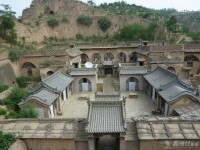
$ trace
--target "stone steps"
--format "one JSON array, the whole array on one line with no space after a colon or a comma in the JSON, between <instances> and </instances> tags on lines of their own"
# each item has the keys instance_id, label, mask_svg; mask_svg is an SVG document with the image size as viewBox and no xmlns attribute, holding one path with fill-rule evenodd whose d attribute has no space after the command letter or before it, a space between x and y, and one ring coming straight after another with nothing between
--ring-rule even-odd
<instances>
[{"instance_id":1,"label":"stone steps","mask_svg":"<svg viewBox=\"0 0 200 150\"><path fill-rule=\"evenodd\" d=\"M114 82L112 78L113 77L105 77L103 83L103 94L108 95L112 95L114 92Z\"/></svg>"}]
</instances>

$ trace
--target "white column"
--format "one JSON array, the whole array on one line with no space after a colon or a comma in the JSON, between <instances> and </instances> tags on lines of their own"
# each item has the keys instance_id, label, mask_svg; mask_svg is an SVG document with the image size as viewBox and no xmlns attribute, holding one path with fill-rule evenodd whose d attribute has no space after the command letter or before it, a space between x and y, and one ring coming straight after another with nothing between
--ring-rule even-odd
<instances>
[{"instance_id":1,"label":"white column","mask_svg":"<svg viewBox=\"0 0 200 150\"><path fill-rule=\"evenodd\" d=\"M155 101L155 93L156 91L154 87L153 86L152 95L152 100Z\"/></svg>"},{"instance_id":2,"label":"white column","mask_svg":"<svg viewBox=\"0 0 200 150\"><path fill-rule=\"evenodd\" d=\"M66 89L65 89L62 94L63 94L63 100L66 101Z\"/></svg>"},{"instance_id":3,"label":"white column","mask_svg":"<svg viewBox=\"0 0 200 150\"><path fill-rule=\"evenodd\" d=\"M168 111L169 105L166 103L165 102L165 106L164 115L167 116L168 115Z\"/></svg>"}]
</instances>

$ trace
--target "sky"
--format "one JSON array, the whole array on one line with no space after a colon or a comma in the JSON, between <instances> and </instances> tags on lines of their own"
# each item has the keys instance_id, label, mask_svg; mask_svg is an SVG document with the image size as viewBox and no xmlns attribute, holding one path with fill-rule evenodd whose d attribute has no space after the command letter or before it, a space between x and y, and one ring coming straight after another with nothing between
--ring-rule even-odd
<instances>
[{"instance_id":1,"label":"sky","mask_svg":"<svg viewBox=\"0 0 200 150\"><path fill-rule=\"evenodd\" d=\"M199 11L200 9L200 0L123 0L126 2L130 4L134 4L142 6L149 8L159 9L166 8L174 8L178 10L179 11L186 10L195 11ZM7 4L11 6L13 11L15 11L17 17L22 15L22 10L29 7L31 3L32 0L0 0L0 4ZM98 5L101 3L103 3L108 2L106 3L119 1L121 0L93 0L94 3ZM89 0L82 0L80 1L86 2Z\"/></svg>"}]
</instances>

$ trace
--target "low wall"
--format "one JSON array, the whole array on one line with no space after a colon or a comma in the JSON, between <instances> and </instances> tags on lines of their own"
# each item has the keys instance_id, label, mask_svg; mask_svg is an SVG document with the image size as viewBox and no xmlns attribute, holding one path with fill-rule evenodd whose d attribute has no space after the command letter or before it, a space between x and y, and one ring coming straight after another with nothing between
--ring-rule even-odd
<instances>
[{"instance_id":1,"label":"low wall","mask_svg":"<svg viewBox=\"0 0 200 150\"><path fill-rule=\"evenodd\" d=\"M200 148L200 140L143 140L141 141L140 142L140 150L164 150L168 149L173 150L199 150Z\"/></svg>"}]
</instances>

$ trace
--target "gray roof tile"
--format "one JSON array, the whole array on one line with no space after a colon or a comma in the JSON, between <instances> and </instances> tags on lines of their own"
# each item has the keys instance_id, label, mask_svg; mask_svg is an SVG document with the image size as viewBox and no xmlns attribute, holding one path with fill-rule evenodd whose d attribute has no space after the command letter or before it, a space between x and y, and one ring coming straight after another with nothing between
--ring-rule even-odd
<instances>
[{"instance_id":1,"label":"gray roof tile","mask_svg":"<svg viewBox=\"0 0 200 150\"><path fill-rule=\"evenodd\" d=\"M26 103L31 100L36 100L41 103L49 106L59 97L59 96L58 92L57 94L47 89L43 88L38 91L34 93L29 96L24 100L23 100L18 104L21 105L22 105Z\"/></svg>"},{"instance_id":2,"label":"gray roof tile","mask_svg":"<svg viewBox=\"0 0 200 150\"><path fill-rule=\"evenodd\" d=\"M165 85L171 81L175 78L176 78L177 75L173 73L172 72L165 69L159 66L155 69L155 70L148 74L144 75L144 78L156 89L158 89Z\"/></svg>"},{"instance_id":3,"label":"gray roof tile","mask_svg":"<svg viewBox=\"0 0 200 150\"><path fill-rule=\"evenodd\" d=\"M120 68L120 74L128 75L131 74L146 74L147 72L147 71L146 67L131 66L124 66Z\"/></svg>"},{"instance_id":4,"label":"gray roof tile","mask_svg":"<svg viewBox=\"0 0 200 150\"><path fill-rule=\"evenodd\" d=\"M96 69L94 68L74 68L70 70L70 75L73 76L77 76L82 75L80 76L85 75L96 75Z\"/></svg>"},{"instance_id":5,"label":"gray roof tile","mask_svg":"<svg viewBox=\"0 0 200 150\"><path fill-rule=\"evenodd\" d=\"M73 78L72 77L67 75L60 71L59 71L57 72L56 72L50 76L44 79L42 82L44 85L45 86L49 87L58 91L64 91L65 88L66 90L66 87L75 79Z\"/></svg>"},{"instance_id":6,"label":"gray roof tile","mask_svg":"<svg viewBox=\"0 0 200 150\"><path fill-rule=\"evenodd\" d=\"M200 116L200 104L198 103L193 103L189 105L187 105L187 106L175 109L176 112L181 116Z\"/></svg>"},{"instance_id":7,"label":"gray roof tile","mask_svg":"<svg viewBox=\"0 0 200 150\"><path fill-rule=\"evenodd\" d=\"M152 119L148 118L143 120L141 119L138 120L136 125L137 129L138 136L140 140L147 140L158 139L163 140L170 139L168 140L185 139L194 139L199 140L200 138L197 131L200 131L200 124L199 120L195 121L191 119L185 120L179 120L181 119L176 120L176 119L171 117L169 118L164 117L162 118L156 118L155 116L155 119Z\"/></svg>"},{"instance_id":8,"label":"gray roof tile","mask_svg":"<svg viewBox=\"0 0 200 150\"><path fill-rule=\"evenodd\" d=\"M83 52L80 51L80 49L75 47L76 48L61 47L57 47L55 46L52 48L45 47L39 50L34 51L24 52L24 57L31 57L46 56L64 56L68 55L72 57L75 57L81 55Z\"/></svg>"},{"instance_id":9,"label":"gray roof tile","mask_svg":"<svg viewBox=\"0 0 200 150\"><path fill-rule=\"evenodd\" d=\"M120 133L125 132L124 119L123 114L122 101L92 101L94 102L90 102L90 108L88 117L88 121L87 132L90 133Z\"/></svg>"},{"instance_id":10,"label":"gray roof tile","mask_svg":"<svg viewBox=\"0 0 200 150\"><path fill-rule=\"evenodd\" d=\"M176 84L175 84L171 86L170 86L162 91L161 91L158 93L162 96L160 97L163 97L165 101L169 102L169 103L174 101L178 99L180 97L186 95L188 95L192 97L197 100L200 100L200 98L195 95L195 94L181 86Z\"/></svg>"}]
</instances>

